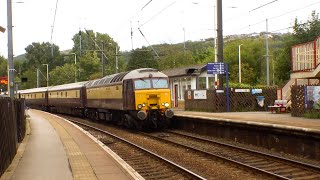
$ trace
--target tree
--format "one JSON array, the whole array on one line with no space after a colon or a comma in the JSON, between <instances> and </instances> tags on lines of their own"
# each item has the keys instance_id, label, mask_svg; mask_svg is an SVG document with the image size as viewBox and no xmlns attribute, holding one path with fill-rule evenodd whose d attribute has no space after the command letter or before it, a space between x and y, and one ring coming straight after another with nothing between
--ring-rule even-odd
<instances>
[{"instance_id":1,"label":"tree","mask_svg":"<svg viewBox=\"0 0 320 180\"><path fill-rule=\"evenodd\" d=\"M71 83L75 82L75 73L74 73L76 69L74 64L66 64L62 66L58 66L50 72L50 85L58 85L62 84Z\"/></svg>"},{"instance_id":2,"label":"tree","mask_svg":"<svg viewBox=\"0 0 320 180\"><path fill-rule=\"evenodd\" d=\"M7 76L7 60L2 56L0 56L0 76Z\"/></svg>"},{"instance_id":3,"label":"tree","mask_svg":"<svg viewBox=\"0 0 320 180\"><path fill-rule=\"evenodd\" d=\"M190 65L195 64L193 57L191 52L188 51L185 53L181 51L177 51L179 52L174 52L167 55L159 60L159 65L161 70L168 69L176 68L178 67L182 67Z\"/></svg>"},{"instance_id":4,"label":"tree","mask_svg":"<svg viewBox=\"0 0 320 180\"><path fill-rule=\"evenodd\" d=\"M312 11L311 16L311 18L304 23L299 23L297 17L295 20L293 28L294 32L293 33L293 40L295 40L297 44L298 43L303 43L307 42L312 41L320 34L320 25L319 14L314 11Z\"/></svg>"},{"instance_id":5,"label":"tree","mask_svg":"<svg viewBox=\"0 0 320 180\"><path fill-rule=\"evenodd\" d=\"M42 66L42 64L49 64L50 69L51 68L54 68L55 66L59 66L63 64L64 64L62 60L62 56L61 56L59 51L59 47L53 44L48 43L50 42L42 43L36 43L34 42L30 45L29 45L25 48L26 52L26 57L28 60L28 65L36 68Z\"/></svg>"},{"instance_id":6,"label":"tree","mask_svg":"<svg viewBox=\"0 0 320 180\"><path fill-rule=\"evenodd\" d=\"M285 36L283 38L284 43L283 47L275 52L276 60L275 72L282 72L280 73L275 73L276 78L279 82L282 85L286 83L286 81L290 79L291 65L291 47L295 45L312 41L320 34L320 25L319 14L312 10L311 17L307 22L301 22L299 23L297 18L295 19L293 28L293 32L291 35Z\"/></svg>"},{"instance_id":7,"label":"tree","mask_svg":"<svg viewBox=\"0 0 320 180\"><path fill-rule=\"evenodd\" d=\"M120 48L117 42L114 41L108 34L96 33L94 31L90 30L86 30L85 32L79 31L79 33L75 34L72 39L74 41L74 45L72 51L76 53L78 57L81 57L81 61L85 56L83 56L89 53L92 56L93 51L97 53L97 57L101 60L101 65L102 63L102 57L103 55L102 50L104 50L105 72L107 74L112 74L116 72L116 55L117 53L118 55L118 62L119 72L123 71L123 64L124 64L119 52L120 52ZM81 40L81 45L80 44L80 38ZM81 47L81 51L80 52L80 47ZM116 53L116 49L118 52ZM95 72L98 73L99 71Z\"/></svg>"},{"instance_id":8,"label":"tree","mask_svg":"<svg viewBox=\"0 0 320 180\"><path fill-rule=\"evenodd\" d=\"M132 70L140 68L154 68L158 69L159 67L158 59L157 61L152 54L154 53L145 47L143 47L143 48L132 51L129 61L127 65L127 71Z\"/></svg>"},{"instance_id":9,"label":"tree","mask_svg":"<svg viewBox=\"0 0 320 180\"><path fill-rule=\"evenodd\" d=\"M100 79L102 74L100 70L101 68L101 64L97 55L97 53L87 53L82 56L81 55L80 66L80 73L79 71L80 77L78 78L82 81L84 81L92 79L92 77L90 78L91 75L98 73L100 73ZM96 75L95 78L97 78Z\"/></svg>"},{"instance_id":10,"label":"tree","mask_svg":"<svg viewBox=\"0 0 320 180\"><path fill-rule=\"evenodd\" d=\"M37 87L37 78L36 69L32 67L33 68L30 68L23 72L23 76L28 78L28 82L26 83L21 83L20 89L28 89Z\"/></svg>"}]
</instances>

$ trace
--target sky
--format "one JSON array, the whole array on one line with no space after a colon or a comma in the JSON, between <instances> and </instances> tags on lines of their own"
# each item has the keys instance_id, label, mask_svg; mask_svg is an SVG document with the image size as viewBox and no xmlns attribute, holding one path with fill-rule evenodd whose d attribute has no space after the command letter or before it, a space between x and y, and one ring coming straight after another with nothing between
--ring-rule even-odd
<instances>
[{"instance_id":1,"label":"sky","mask_svg":"<svg viewBox=\"0 0 320 180\"><path fill-rule=\"evenodd\" d=\"M17 0L12 1L13 47L13 55L17 56L25 53L25 48L33 42L49 42L59 46L60 50L72 49L73 45L72 37L81 30L85 29L110 35L119 45L121 51L129 50L152 44L168 43L169 44L180 43L184 41L195 41L212 37L214 36L215 23L215 12L216 0L112 0L92 0L88 1L80 0L57 0L38 0ZM299 22L303 22L307 21L313 10L320 10L320 0L223 0L223 35L245 34L266 31L266 19L268 19L268 31L273 33L277 32L281 33L292 32L290 28L293 24L295 18L298 18ZM4 0L0 2L0 26L7 28L7 1ZM7 30L4 34L0 32L0 55L7 58ZM140 34L139 28L144 35L144 37ZM131 39L131 30L132 28L133 34Z\"/></svg>"}]
</instances>

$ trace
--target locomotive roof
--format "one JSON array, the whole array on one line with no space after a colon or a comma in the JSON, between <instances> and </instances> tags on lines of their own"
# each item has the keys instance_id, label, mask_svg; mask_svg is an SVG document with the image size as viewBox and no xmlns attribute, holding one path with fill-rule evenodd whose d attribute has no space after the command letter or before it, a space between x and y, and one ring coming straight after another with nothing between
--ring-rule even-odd
<instances>
[{"instance_id":1,"label":"locomotive roof","mask_svg":"<svg viewBox=\"0 0 320 180\"><path fill-rule=\"evenodd\" d=\"M82 81L84 82L79 82L66 84L54 86L48 88L48 91L53 91L62 90L75 89L83 87L85 83L89 82L87 81Z\"/></svg>"},{"instance_id":2,"label":"locomotive roof","mask_svg":"<svg viewBox=\"0 0 320 180\"><path fill-rule=\"evenodd\" d=\"M100 79L97 79L89 81L88 82L85 86L88 87L100 86L101 85L113 83L120 82L124 79L122 78L129 72L122 72L124 73L119 73L106 76Z\"/></svg>"},{"instance_id":3,"label":"locomotive roof","mask_svg":"<svg viewBox=\"0 0 320 180\"><path fill-rule=\"evenodd\" d=\"M130 79L142 78L159 77L165 77L167 78L168 76L156 69L150 68L140 68L142 69L138 69L130 71L123 79L123 80Z\"/></svg>"},{"instance_id":4,"label":"locomotive roof","mask_svg":"<svg viewBox=\"0 0 320 180\"><path fill-rule=\"evenodd\" d=\"M24 94L29 93L36 93L48 91L46 90L49 88L45 87L41 87L39 88L35 88L23 90L19 90L18 93Z\"/></svg>"},{"instance_id":5,"label":"locomotive roof","mask_svg":"<svg viewBox=\"0 0 320 180\"><path fill-rule=\"evenodd\" d=\"M152 77L167 77L166 75L162 73L155 69L151 68L140 68L142 69L131 70L133 71L119 73L106 76L100 79L92 80L85 84L86 87L91 87L100 86L102 85L114 83L121 82L124 80L128 79L145 78L149 78L151 73L152 75Z\"/></svg>"}]
</instances>

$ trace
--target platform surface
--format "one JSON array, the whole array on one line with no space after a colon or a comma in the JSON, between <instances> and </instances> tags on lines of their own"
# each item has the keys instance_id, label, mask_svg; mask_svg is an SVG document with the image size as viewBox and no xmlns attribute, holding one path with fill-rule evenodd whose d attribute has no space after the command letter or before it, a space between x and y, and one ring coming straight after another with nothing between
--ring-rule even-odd
<instances>
[{"instance_id":1,"label":"platform surface","mask_svg":"<svg viewBox=\"0 0 320 180\"><path fill-rule=\"evenodd\" d=\"M79 128L64 119L48 113L36 110L28 110L30 126L30 130L24 150L19 150L13 162L10 166L1 179L24 180L66 180L73 179L77 180L106 179L119 179L123 180L130 179L143 179L140 175L133 170L130 166L113 154L108 152L105 147L98 143Z\"/></svg>"},{"instance_id":2,"label":"platform surface","mask_svg":"<svg viewBox=\"0 0 320 180\"><path fill-rule=\"evenodd\" d=\"M302 117L292 117L290 113L271 113L270 111L264 112L228 112L218 113L204 112L186 111L182 109L174 109L175 116L180 116L208 119L216 119L225 120L243 123L247 123L269 125L273 127L277 126L279 127L283 127L299 129L303 130L310 131L320 132L320 119L310 119Z\"/></svg>"}]
</instances>

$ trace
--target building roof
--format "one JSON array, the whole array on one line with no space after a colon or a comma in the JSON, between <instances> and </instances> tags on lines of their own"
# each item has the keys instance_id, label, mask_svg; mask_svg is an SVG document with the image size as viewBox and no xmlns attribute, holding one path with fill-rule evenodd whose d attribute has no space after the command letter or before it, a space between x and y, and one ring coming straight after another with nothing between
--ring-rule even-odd
<instances>
[{"instance_id":1,"label":"building roof","mask_svg":"<svg viewBox=\"0 0 320 180\"><path fill-rule=\"evenodd\" d=\"M206 71L207 64L202 64L200 65L194 65L185 67L181 67L172 69L163 70L162 72L168 76L169 78L174 77L189 76L193 76L200 75L201 72Z\"/></svg>"}]
</instances>

